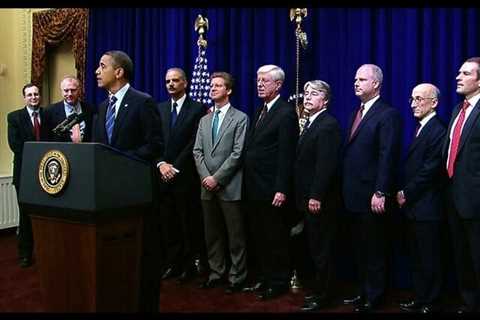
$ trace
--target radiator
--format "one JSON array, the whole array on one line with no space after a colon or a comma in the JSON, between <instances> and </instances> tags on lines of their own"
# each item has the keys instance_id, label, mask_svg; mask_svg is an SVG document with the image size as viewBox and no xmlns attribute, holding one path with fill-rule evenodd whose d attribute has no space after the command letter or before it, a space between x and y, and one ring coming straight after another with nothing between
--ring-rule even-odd
<instances>
[{"instance_id":1,"label":"radiator","mask_svg":"<svg viewBox=\"0 0 480 320\"><path fill-rule=\"evenodd\" d=\"M19 213L17 200L16 191L12 183L12 176L0 176L0 229L10 228L18 226L19 218Z\"/></svg>"}]
</instances>

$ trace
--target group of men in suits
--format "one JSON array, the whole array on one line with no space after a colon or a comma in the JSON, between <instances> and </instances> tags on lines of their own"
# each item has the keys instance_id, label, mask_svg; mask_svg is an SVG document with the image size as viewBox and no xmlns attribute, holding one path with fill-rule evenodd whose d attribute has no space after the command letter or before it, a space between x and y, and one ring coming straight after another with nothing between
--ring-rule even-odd
<instances>
[{"instance_id":1,"label":"group of men in suits","mask_svg":"<svg viewBox=\"0 0 480 320\"><path fill-rule=\"evenodd\" d=\"M28 141L60 141L77 143L83 141L90 141L91 137L90 131L93 111L93 107L80 101L80 83L78 79L72 76L66 76L61 80L60 87L63 98L60 102L53 104L44 109L40 107L41 99L39 87L33 84L26 84L22 90L25 106L8 114L7 118L8 126L8 143L14 155L13 183L18 196L20 188L20 180L24 143ZM19 263L20 267L30 267L33 262L33 235L30 217L24 213L21 206L19 206L18 251ZM82 120L71 128L63 131L58 131L58 134L53 133L53 129L73 113L82 114Z\"/></svg>"},{"instance_id":2,"label":"group of men in suits","mask_svg":"<svg viewBox=\"0 0 480 320\"><path fill-rule=\"evenodd\" d=\"M384 301L386 285L388 233L389 214L395 205L401 207L408 220L406 232L411 254L414 298L399 304L401 309L408 312L429 313L440 310L440 296L443 283L441 226L446 217L449 223L451 237L453 244L456 272L459 288L464 304L458 309L458 313L479 312L480 303L480 259L478 210L480 205L477 195L480 186L478 177L480 170L478 162L480 135L480 57L467 59L458 71L456 92L466 99L454 109L447 130L436 114L440 93L433 84L423 83L413 88L410 104L418 125L403 164L404 174L399 176L395 173L400 153L400 118L397 111L380 98L380 90L383 79L382 70L376 65L363 65L357 71L355 79L355 93L361 101L359 109L352 114L343 152L343 199L351 229L358 270L358 285L354 296L344 299L344 304L353 304L356 312L368 312L376 309Z\"/></svg>"},{"instance_id":3,"label":"group of men in suits","mask_svg":"<svg viewBox=\"0 0 480 320\"><path fill-rule=\"evenodd\" d=\"M108 99L101 103L93 115L92 107L79 101L80 84L75 77L65 77L60 84L64 100L44 110L40 107L40 94L37 86L29 84L22 89L26 107L8 114L8 140L14 155L14 183L18 193L23 142L45 140L80 142L85 141L101 142L152 164L153 174L159 179L155 187L159 195L153 210L144 217L144 241L157 241L162 247L164 265L160 265L159 252L144 252L142 268L157 269L158 277L142 280L141 290L156 293L141 301L143 310L157 310L160 279L176 276L180 282L193 278L195 259L208 260L209 275L202 288L218 287L227 278L229 284L225 292L254 291L262 301L272 299L288 292L291 270L291 254L289 244L293 227L303 220L307 246L313 270L304 283L308 290L301 310L317 311L331 304L332 250L342 197L352 236L355 260L358 268L358 283L354 296L344 299L344 304L352 304L356 312L368 312L376 309L383 301L387 284L388 223L393 206L402 207L409 221L407 232L413 260L414 299L400 304L401 309L411 312L431 312L438 301L442 284L440 228L445 213L451 230L459 287L465 304L458 312L480 311L480 225L479 221L480 155L480 58L470 58L461 66L457 79L457 92L466 98L454 110L447 130L436 115L440 92L433 84L420 84L412 90L411 109L419 124L404 163L405 173L400 180L396 171L399 165L401 121L399 112L380 97L383 74L378 66L371 64L362 65L355 74L354 90L362 105L351 115L346 137L343 144L338 123L327 111L331 100L331 89L325 81L317 80L307 82L304 87L304 107L310 113L301 133L295 108L279 96L285 77L284 71L276 65L264 65L257 70L257 93L263 104L250 119L229 103L234 86L232 75L225 72L212 73L210 96L216 105L209 111L186 95L187 77L181 68L170 68L166 74L166 87L171 99L157 105L150 95L134 89L129 83L133 73L133 63L125 52L109 51L102 55L96 73L98 86L108 91ZM25 267L32 263L33 241L28 217L20 214L19 239L20 264ZM72 113L83 114L82 120L60 136L52 134L52 129ZM247 255L257 265L251 288L247 284Z\"/></svg>"}]
</instances>

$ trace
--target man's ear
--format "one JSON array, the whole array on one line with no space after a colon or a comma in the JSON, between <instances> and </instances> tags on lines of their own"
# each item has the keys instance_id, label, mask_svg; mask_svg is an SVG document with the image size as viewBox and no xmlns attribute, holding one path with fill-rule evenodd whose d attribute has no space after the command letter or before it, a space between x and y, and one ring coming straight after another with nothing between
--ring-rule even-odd
<instances>
[{"instance_id":1,"label":"man's ear","mask_svg":"<svg viewBox=\"0 0 480 320\"><path fill-rule=\"evenodd\" d=\"M125 77L124 76L124 69L121 67L119 67L115 69L115 74L117 79Z\"/></svg>"}]
</instances>

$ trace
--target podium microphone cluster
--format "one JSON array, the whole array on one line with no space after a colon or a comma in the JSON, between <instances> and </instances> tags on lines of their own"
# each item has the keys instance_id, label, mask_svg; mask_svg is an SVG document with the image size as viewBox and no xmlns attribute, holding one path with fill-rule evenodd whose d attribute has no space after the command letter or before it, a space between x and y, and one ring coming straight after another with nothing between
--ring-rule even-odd
<instances>
[{"instance_id":1,"label":"podium microphone cluster","mask_svg":"<svg viewBox=\"0 0 480 320\"><path fill-rule=\"evenodd\" d=\"M53 132L54 133L58 135L63 134L69 131L74 125L79 123L83 121L84 119L84 115L82 114L72 113L64 120L60 123L52 130Z\"/></svg>"}]
</instances>

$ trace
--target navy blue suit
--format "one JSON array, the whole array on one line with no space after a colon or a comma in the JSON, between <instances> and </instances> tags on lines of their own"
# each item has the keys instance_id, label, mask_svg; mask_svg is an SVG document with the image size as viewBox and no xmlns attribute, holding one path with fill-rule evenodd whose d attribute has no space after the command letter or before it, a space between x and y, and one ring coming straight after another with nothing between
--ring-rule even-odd
<instances>
[{"instance_id":1,"label":"navy blue suit","mask_svg":"<svg viewBox=\"0 0 480 320\"><path fill-rule=\"evenodd\" d=\"M57 125L66 119L67 115L66 117L64 102L63 100L59 102L51 105L46 108L45 112L45 116L48 129L49 137L49 141L70 142L72 141L68 132L66 135L60 136L55 135L52 131ZM83 117L84 116L85 125L84 134L82 142L90 142L92 134L92 122L93 112L94 108L90 105L86 103L80 102Z\"/></svg>"},{"instance_id":2,"label":"navy blue suit","mask_svg":"<svg viewBox=\"0 0 480 320\"><path fill-rule=\"evenodd\" d=\"M162 227L166 254L164 263L168 266L173 266L187 272L192 271L196 254L203 253L206 261L205 252L202 246L205 242L203 234L202 212L198 209L201 207L200 200L200 180L195 165L192 152L199 121L206 111L206 107L187 96L178 115L174 126L170 129L170 124L172 103L171 99L158 105L165 145L165 150L160 157L156 159L156 163L163 161L170 163L179 171L173 180L166 182L159 180L160 186L160 206L162 218Z\"/></svg>"},{"instance_id":3,"label":"navy blue suit","mask_svg":"<svg viewBox=\"0 0 480 320\"><path fill-rule=\"evenodd\" d=\"M294 177L297 209L304 214L305 222L305 228L309 250L315 269L313 279L304 283L310 286L313 292L323 299L329 298L333 273L332 252L336 226L336 218L340 200L339 167L341 151L341 136L339 124L336 119L325 111L320 114L315 119L299 138L296 152L295 173ZM321 209L319 213L313 214L308 211L308 199L314 199L321 202Z\"/></svg>"},{"instance_id":4,"label":"navy blue suit","mask_svg":"<svg viewBox=\"0 0 480 320\"><path fill-rule=\"evenodd\" d=\"M112 135L111 146L132 155L148 161L152 161L160 156L163 151L163 140L161 132L161 125L155 101L147 94L130 87L125 94L121 102L121 106L116 117ZM93 141L109 145L105 126L105 122L108 100L104 100L99 106L93 131Z\"/></svg>"},{"instance_id":5,"label":"navy blue suit","mask_svg":"<svg viewBox=\"0 0 480 320\"><path fill-rule=\"evenodd\" d=\"M408 218L407 229L407 239L410 249L413 269L412 271L415 296L415 300L422 305L435 303L439 297L442 284L441 233L441 226L440 222L444 217L443 199L444 195L444 186L442 176L444 172L442 158L442 146L445 136L445 126L435 115L423 127L408 149L405 165L404 183L400 189L404 191L406 202L403 210Z\"/></svg>"},{"instance_id":6,"label":"navy blue suit","mask_svg":"<svg viewBox=\"0 0 480 320\"><path fill-rule=\"evenodd\" d=\"M383 298L386 283L386 223L389 215L388 211L389 203L395 190L395 172L400 151L400 141L401 119L398 111L379 98L371 107L362 119L352 138L349 138L356 110L351 115L349 128L344 148L343 169L343 198L352 226L353 245L357 260L360 286L357 292L373 304ZM385 207L388 212L381 214L376 214L371 211L371 198L376 191L387 193Z\"/></svg>"},{"instance_id":7,"label":"navy blue suit","mask_svg":"<svg viewBox=\"0 0 480 320\"><path fill-rule=\"evenodd\" d=\"M448 198L447 212L452 236L459 288L465 303L470 311L480 311L480 186L480 101L477 102L463 126L453 176L448 181L447 192ZM443 148L443 167L446 167L450 139L449 135L452 129L453 123L460 111L461 104L456 106L452 114Z\"/></svg>"},{"instance_id":8,"label":"navy blue suit","mask_svg":"<svg viewBox=\"0 0 480 320\"><path fill-rule=\"evenodd\" d=\"M111 146L125 153L152 163L152 179L156 178L156 169L153 162L163 153L163 139L161 133L161 124L155 102L150 95L129 87L122 100L114 124L111 142ZM151 210L146 210L143 214L143 227L142 238L144 251L141 261L141 270L139 310L150 312L158 312L158 303L160 283L160 255L157 245L161 242L160 230L161 226L158 214L158 198L153 195L153 205ZM105 122L108 100L99 104L98 113L94 122L93 135L93 141L108 144ZM152 194L158 193L158 183L153 183Z\"/></svg>"}]
</instances>

